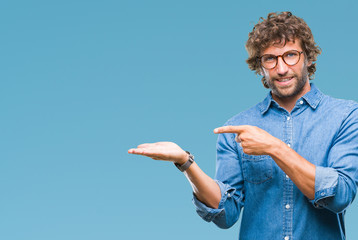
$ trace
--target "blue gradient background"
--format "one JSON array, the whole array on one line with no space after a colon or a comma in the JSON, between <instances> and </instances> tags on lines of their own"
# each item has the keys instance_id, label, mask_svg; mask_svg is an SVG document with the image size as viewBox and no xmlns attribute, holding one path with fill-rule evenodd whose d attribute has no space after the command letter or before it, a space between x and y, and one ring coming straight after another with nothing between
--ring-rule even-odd
<instances>
[{"instance_id":1,"label":"blue gradient background","mask_svg":"<svg viewBox=\"0 0 358 240\"><path fill-rule=\"evenodd\" d=\"M248 34L260 17L270 12L289 10L306 20L323 52L318 61L315 83L324 93L340 98L358 100L357 92L358 82L356 75L357 37L357 2L347 0L331 3L324 1L207 1L109 1L81 1L77 0L47 1L14 1L2 1L0 11L1 41L0 102L0 239L9 240L148 239L237 239L239 223L228 230L222 230L198 218L191 202L191 188L184 177L171 163L154 161L146 158L127 154L128 149L144 142L173 141L195 154L197 162L208 175L214 176L216 136L211 131L221 125L230 117L262 100L267 93L260 81L248 68L245 62L247 55L244 46ZM347 239L358 239L358 205L356 201L347 211Z\"/></svg>"}]
</instances>

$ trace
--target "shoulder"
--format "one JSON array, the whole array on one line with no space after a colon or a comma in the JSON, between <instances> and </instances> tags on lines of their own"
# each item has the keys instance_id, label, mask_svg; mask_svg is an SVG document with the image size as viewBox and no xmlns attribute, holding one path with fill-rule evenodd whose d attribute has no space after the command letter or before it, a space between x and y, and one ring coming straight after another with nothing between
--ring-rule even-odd
<instances>
[{"instance_id":1,"label":"shoulder","mask_svg":"<svg viewBox=\"0 0 358 240\"><path fill-rule=\"evenodd\" d=\"M331 113L332 114L339 115L343 117L346 117L355 112L358 114L358 103L355 101L335 98L327 95L324 95L324 96L320 105L321 105L318 109L321 111L327 111Z\"/></svg>"},{"instance_id":2,"label":"shoulder","mask_svg":"<svg viewBox=\"0 0 358 240\"><path fill-rule=\"evenodd\" d=\"M332 97L328 95L324 95L323 99L322 100L327 103L330 104L334 104L334 106L339 106L351 108L349 107L357 107L358 105L358 103L357 102L353 100L341 99Z\"/></svg>"}]
</instances>

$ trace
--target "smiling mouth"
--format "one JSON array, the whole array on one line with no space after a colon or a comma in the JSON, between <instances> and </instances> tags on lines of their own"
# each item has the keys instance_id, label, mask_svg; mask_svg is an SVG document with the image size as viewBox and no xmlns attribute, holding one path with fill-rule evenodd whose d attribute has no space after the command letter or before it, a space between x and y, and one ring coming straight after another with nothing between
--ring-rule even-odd
<instances>
[{"instance_id":1,"label":"smiling mouth","mask_svg":"<svg viewBox=\"0 0 358 240\"><path fill-rule=\"evenodd\" d=\"M283 78L275 79L279 82L286 82L290 81L293 77L285 77L287 78Z\"/></svg>"}]
</instances>

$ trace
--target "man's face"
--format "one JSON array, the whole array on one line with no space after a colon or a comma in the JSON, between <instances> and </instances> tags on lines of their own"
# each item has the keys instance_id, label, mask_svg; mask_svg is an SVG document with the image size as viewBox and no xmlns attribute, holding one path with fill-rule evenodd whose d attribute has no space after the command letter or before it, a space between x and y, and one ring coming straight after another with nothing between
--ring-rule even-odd
<instances>
[{"instance_id":1,"label":"man's face","mask_svg":"<svg viewBox=\"0 0 358 240\"><path fill-rule=\"evenodd\" d=\"M303 53L301 53L299 62L292 66L286 64L280 56L277 60L277 64L274 68L269 70L262 67L262 72L268 85L272 92L272 94L279 98L286 98L305 95L304 94L309 91L309 77L307 68L308 66L307 62ZM300 52L302 51L300 41L296 39L295 42L286 42L286 46L274 45L270 46L262 52L262 55L267 54L271 54L276 56L281 55L288 51L293 50Z\"/></svg>"}]
</instances>

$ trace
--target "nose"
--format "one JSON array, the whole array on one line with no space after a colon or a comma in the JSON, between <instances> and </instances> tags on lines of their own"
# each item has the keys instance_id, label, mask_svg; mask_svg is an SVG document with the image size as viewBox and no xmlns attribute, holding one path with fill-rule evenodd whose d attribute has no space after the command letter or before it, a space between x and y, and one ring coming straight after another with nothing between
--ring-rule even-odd
<instances>
[{"instance_id":1,"label":"nose","mask_svg":"<svg viewBox=\"0 0 358 240\"><path fill-rule=\"evenodd\" d=\"M281 75L285 75L288 71L288 67L286 63L283 61L282 57L278 57L277 61L277 65L276 68L277 74Z\"/></svg>"}]
</instances>

